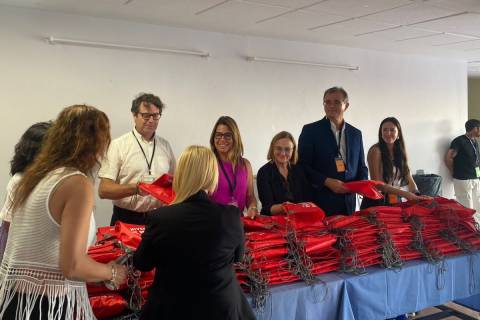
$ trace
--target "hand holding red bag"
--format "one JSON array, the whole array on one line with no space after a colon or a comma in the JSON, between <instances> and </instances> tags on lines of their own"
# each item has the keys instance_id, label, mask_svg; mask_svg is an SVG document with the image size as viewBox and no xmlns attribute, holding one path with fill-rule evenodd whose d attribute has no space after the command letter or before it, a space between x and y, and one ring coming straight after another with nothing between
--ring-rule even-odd
<instances>
[{"instance_id":1,"label":"hand holding red bag","mask_svg":"<svg viewBox=\"0 0 480 320\"><path fill-rule=\"evenodd\" d=\"M371 199L378 200L384 198L380 191L375 186L380 185L385 184L380 181L370 180L363 180L359 181L355 181L345 182L343 185L353 193L356 193Z\"/></svg>"},{"instance_id":2,"label":"hand holding red bag","mask_svg":"<svg viewBox=\"0 0 480 320\"><path fill-rule=\"evenodd\" d=\"M166 204L171 204L175 198L175 193L172 186L173 177L169 174L164 174L156 180L151 184L141 182L138 186L141 190L147 193Z\"/></svg>"}]
</instances>

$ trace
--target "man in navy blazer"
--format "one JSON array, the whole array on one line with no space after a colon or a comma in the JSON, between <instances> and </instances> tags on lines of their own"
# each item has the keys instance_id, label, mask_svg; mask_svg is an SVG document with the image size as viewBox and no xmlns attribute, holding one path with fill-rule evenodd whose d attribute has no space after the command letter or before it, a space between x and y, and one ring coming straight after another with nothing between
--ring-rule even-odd
<instances>
[{"instance_id":1,"label":"man in navy blazer","mask_svg":"<svg viewBox=\"0 0 480 320\"><path fill-rule=\"evenodd\" d=\"M314 202L324 210L327 215L340 214L350 214L355 211L355 194L350 194L343 182L368 179L368 169L365 164L363 144L361 131L352 126L344 121L344 113L349 106L347 93L342 87L333 87L325 91L323 103L326 117L321 120L305 125L302 130L299 140L299 156L300 164L304 166L307 173L307 177L314 188Z\"/></svg>"}]
</instances>

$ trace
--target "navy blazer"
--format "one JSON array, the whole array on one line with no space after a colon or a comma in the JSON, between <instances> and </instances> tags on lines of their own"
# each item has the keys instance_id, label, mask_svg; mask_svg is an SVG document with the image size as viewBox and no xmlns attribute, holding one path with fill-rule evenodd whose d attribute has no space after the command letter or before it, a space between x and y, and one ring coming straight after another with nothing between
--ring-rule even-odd
<instances>
[{"instance_id":1,"label":"navy blazer","mask_svg":"<svg viewBox=\"0 0 480 320\"><path fill-rule=\"evenodd\" d=\"M368 180L368 169L365 163L363 144L361 131L345 122L346 160L346 171L342 173L338 173L336 168L335 159L338 153L338 149L336 140L331 128L331 121L326 117L321 120L304 126L299 138L299 161L307 173L307 177L314 188L314 202L324 210L327 215L338 214L351 214L355 209L355 194L337 194L333 192L324 185L326 178L332 178L347 182L347 181Z\"/></svg>"}]
</instances>

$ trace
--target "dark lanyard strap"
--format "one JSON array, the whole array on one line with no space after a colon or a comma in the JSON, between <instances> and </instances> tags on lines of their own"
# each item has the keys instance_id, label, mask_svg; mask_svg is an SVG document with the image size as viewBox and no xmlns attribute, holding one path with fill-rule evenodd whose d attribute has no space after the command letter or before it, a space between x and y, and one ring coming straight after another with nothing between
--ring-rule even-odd
<instances>
[{"instance_id":1,"label":"dark lanyard strap","mask_svg":"<svg viewBox=\"0 0 480 320\"><path fill-rule=\"evenodd\" d=\"M231 195L232 196L233 196L235 188L236 188L237 180L237 176L236 171L232 172L234 173L234 178L233 185L225 169L221 160L219 160L219 163L222 171L227 181Z\"/></svg>"},{"instance_id":2,"label":"dark lanyard strap","mask_svg":"<svg viewBox=\"0 0 480 320\"><path fill-rule=\"evenodd\" d=\"M141 150L147 165L148 169L149 175L151 175L151 169L155 152L156 146L156 141L154 136L153 141L153 151L151 156L150 163L148 160L145 152L138 139L132 129L132 134L137 142Z\"/></svg>"},{"instance_id":3,"label":"dark lanyard strap","mask_svg":"<svg viewBox=\"0 0 480 320\"><path fill-rule=\"evenodd\" d=\"M340 151L341 149L341 142L343 127L341 130L340 128L339 135L339 139L337 145L337 156L343 158Z\"/></svg>"},{"instance_id":4,"label":"dark lanyard strap","mask_svg":"<svg viewBox=\"0 0 480 320\"><path fill-rule=\"evenodd\" d=\"M467 136L466 136L468 139L474 150L476 160L475 163L477 165L479 164L479 160L478 149L477 141L473 142L472 139L471 139Z\"/></svg>"}]
</instances>

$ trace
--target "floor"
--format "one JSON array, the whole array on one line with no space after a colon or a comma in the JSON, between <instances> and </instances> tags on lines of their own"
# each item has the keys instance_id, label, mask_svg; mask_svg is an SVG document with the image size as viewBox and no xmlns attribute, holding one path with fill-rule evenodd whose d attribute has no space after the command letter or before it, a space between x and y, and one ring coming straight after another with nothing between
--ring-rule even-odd
<instances>
[{"instance_id":1,"label":"floor","mask_svg":"<svg viewBox=\"0 0 480 320\"><path fill-rule=\"evenodd\" d=\"M480 312L473 310L452 302L450 302L441 306L433 307L425 309L419 312L413 316L408 319L423 320L459 320L457 319L466 320L480 320Z\"/></svg>"}]
</instances>

